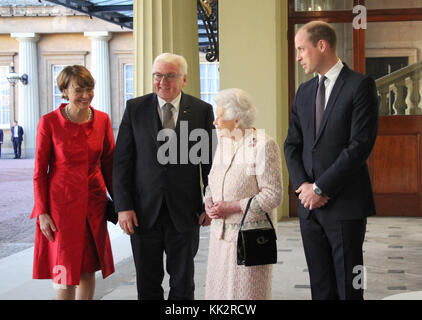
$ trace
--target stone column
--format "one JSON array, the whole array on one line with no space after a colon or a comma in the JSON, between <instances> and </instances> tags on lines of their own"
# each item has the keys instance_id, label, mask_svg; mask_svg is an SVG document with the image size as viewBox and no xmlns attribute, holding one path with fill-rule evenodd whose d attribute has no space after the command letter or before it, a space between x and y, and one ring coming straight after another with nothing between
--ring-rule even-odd
<instances>
[{"instance_id":1,"label":"stone column","mask_svg":"<svg viewBox=\"0 0 422 320\"><path fill-rule=\"evenodd\" d=\"M138 96L153 92L152 65L156 56L164 52L169 52L181 55L185 57L188 63L188 78L186 86L182 91L200 98L199 58L197 16L197 0L140 0L134 2L134 45L135 43L134 84L135 96Z\"/></svg>"},{"instance_id":2,"label":"stone column","mask_svg":"<svg viewBox=\"0 0 422 320\"><path fill-rule=\"evenodd\" d=\"M251 96L259 111L259 115L254 127L262 129L275 139L283 152L283 144L287 135L289 114L288 69L288 40L286 36L288 28L288 8L284 1L274 0L257 1L253 0L232 0L228 1L219 1L219 23L220 85L221 89L236 87L246 90ZM289 216L289 176L286 167L283 163L283 200L278 209L278 218Z\"/></svg>"},{"instance_id":3,"label":"stone column","mask_svg":"<svg viewBox=\"0 0 422 320\"><path fill-rule=\"evenodd\" d=\"M18 97L19 101L18 116L19 116L18 123L24 128L23 155L26 158L34 158L35 154L35 145L37 126L40 118L39 97L38 70L37 48L36 44L40 37L34 33L12 33L11 37L19 41L19 66L17 70L18 75L27 74L28 76L28 85L23 85L20 81L18 85Z\"/></svg>"},{"instance_id":4,"label":"stone column","mask_svg":"<svg viewBox=\"0 0 422 320\"><path fill-rule=\"evenodd\" d=\"M108 42L111 38L111 34L106 31L102 32L85 32L84 35L92 40L91 63L91 72L96 82L95 87L95 94L92 102L92 106L97 109L107 113L111 117L111 97L110 93L111 89L110 82L110 68L109 49Z\"/></svg>"}]
</instances>

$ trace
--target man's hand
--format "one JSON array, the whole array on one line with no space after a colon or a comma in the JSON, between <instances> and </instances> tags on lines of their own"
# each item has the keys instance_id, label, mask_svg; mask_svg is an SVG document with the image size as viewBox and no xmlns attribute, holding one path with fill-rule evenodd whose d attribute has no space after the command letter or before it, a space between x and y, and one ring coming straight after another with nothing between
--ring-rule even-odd
<instances>
[{"instance_id":1,"label":"man's hand","mask_svg":"<svg viewBox=\"0 0 422 320\"><path fill-rule=\"evenodd\" d=\"M323 206L328 202L329 198L323 195L319 195L315 194L313 190L313 186L311 183L305 182L294 192L299 193L299 198L301 201L302 205L306 208L310 210L313 210L319 208Z\"/></svg>"},{"instance_id":2,"label":"man's hand","mask_svg":"<svg viewBox=\"0 0 422 320\"><path fill-rule=\"evenodd\" d=\"M133 210L129 210L127 211L120 211L118 214L118 219L121 229L123 229L126 234L130 235L134 233L134 229L133 224L137 227L139 227L135 211Z\"/></svg>"},{"instance_id":3,"label":"man's hand","mask_svg":"<svg viewBox=\"0 0 422 320\"><path fill-rule=\"evenodd\" d=\"M198 222L201 226L209 226L211 223L211 217L210 219L206 212L203 212L200 216Z\"/></svg>"}]
</instances>

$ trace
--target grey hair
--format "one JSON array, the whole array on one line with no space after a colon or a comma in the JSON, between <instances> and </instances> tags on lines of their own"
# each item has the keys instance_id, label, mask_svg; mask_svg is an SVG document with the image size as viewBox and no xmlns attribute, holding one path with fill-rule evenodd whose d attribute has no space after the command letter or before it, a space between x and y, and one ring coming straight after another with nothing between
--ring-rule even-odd
<instances>
[{"instance_id":1,"label":"grey hair","mask_svg":"<svg viewBox=\"0 0 422 320\"><path fill-rule=\"evenodd\" d=\"M152 69L154 74L155 70L155 66L157 62L163 62L167 63L176 64L179 66L179 71L183 76L188 74L188 67L186 59L183 56L171 53L162 53L155 58Z\"/></svg>"},{"instance_id":2,"label":"grey hair","mask_svg":"<svg viewBox=\"0 0 422 320\"><path fill-rule=\"evenodd\" d=\"M252 102L249 94L241 89L235 88L229 88L221 91L216 95L214 99L217 105L221 107L224 111L223 118L226 120L233 120L237 119L242 127L242 128L247 129L251 128L256 118L256 109Z\"/></svg>"}]
</instances>

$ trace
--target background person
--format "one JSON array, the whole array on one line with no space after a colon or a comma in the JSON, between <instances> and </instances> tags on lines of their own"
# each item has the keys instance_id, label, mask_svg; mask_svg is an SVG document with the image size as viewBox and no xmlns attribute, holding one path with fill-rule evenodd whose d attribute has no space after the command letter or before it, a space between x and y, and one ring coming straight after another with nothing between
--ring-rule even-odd
<instances>
[{"instance_id":1,"label":"background person","mask_svg":"<svg viewBox=\"0 0 422 320\"><path fill-rule=\"evenodd\" d=\"M34 254L33 279L50 279L63 286L57 287L56 294L57 299L75 299L75 287L77 285L76 299L93 299L95 288L95 272L100 269L104 278L114 272L112 252L105 217L106 189L111 192L114 140L111 123L108 115L91 107L90 104L94 96L94 88L95 82L88 70L84 66L74 65L63 69L57 79L57 84L63 95L70 103L61 105L58 109L43 116L40 120L37 131L34 182L34 195L35 205L30 218L37 218Z\"/></svg>"},{"instance_id":2,"label":"background person","mask_svg":"<svg viewBox=\"0 0 422 320\"><path fill-rule=\"evenodd\" d=\"M21 125L20 127L15 119L11 128L11 140L13 145L14 151L14 159L20 159L21 157L21 147L23 139L24 131Z\"/></svg>"},{"instance_id":3,"label":"background person","mask_svg":"<svg viewBox=\"0 0 422 320\"><path fill-rule=\"evenodd\" d=\"M168 299L194 299L194 258L198 250L199 238L199 224L205 225L210 224L204 211L201 190L201 173L203 186L207 186L207 177L211 167L212 149L213 110L211 105L182 92L187 80L187 63L184 57L169 53L163 53L156 58L153 65L154 86L155 92L128 101L119 130L116 146L113 174L114 198L121 228L130 235L137 277L138 299L163 299L163 289L161 285L164 277L163 254L166 253L166 269L170 276L170 290ZM197 142L182 140L180 127L188 123L188 134L195 129L206 130L208 140L206 160L196 164L189 158L186 164L180 162L165 164L159 162L158 152L163 143L156 138L160 131L165 128L175 133L174 140L169 142L177 144L177 160L190 154L180 154L182 149L178 147L182 144L188 145L188 152Z\"/></svg>"},{"instance_id":4,"label":"background person","mask_svg":"<svg viewBox=\"0 0 422 320\"><path fill-rule=\"evenodd\" d=\"M363 299L363 286L353 287L353 278L357 275L354 268L363 266L362 246L364 241L367 217L376 213L370 178L366 161L370 154L376 140L378 119L378 100L375 80L351 70L338 58L336 51L336 35L334 29L326 22L311 22L300 28L295 37L297 60L302 66L307 74L317 72L318 76L304 83L298 88L292 110L288 133L284 147L286 160L292 185L298 197L298 212L304 248L310 276L312 299Z\"/></svg>"},{"instance_id":5,"label":"background person","mask_svg":"<svg viewBox=\"0 0 422 320\"><path fill-rule=\"evenodd\" d=\"M206 281L206 299L252 300L265 299L271 299L272 265L250 266L246 267L237 265L237 237L242 217L249 199L253 197L251 204L242 229L246 229L270 226L265 214L267 212L276 226L276 214L274 209L281 203L282 195L280 150L276 142L267 135L258 133L252 126L255 119L255 108L246 92L239 89L229 89L221 91L214 97L217 104L217 117L214 123L218 130L220 138L215 155L212 168L208 178L209 184L206 195L206 211L208 215L212 219Z\"/></svg>"},{"instance_id":6,"label":"background person","mask_svg":"<svg viewBox=\"0 0 422 320\"><path fill-rule=\"evenodd\" d=\"M4 130L0 129L0 159L1 157L1 149L3 142L3 131Z\"/></svg>"}]
</instances>

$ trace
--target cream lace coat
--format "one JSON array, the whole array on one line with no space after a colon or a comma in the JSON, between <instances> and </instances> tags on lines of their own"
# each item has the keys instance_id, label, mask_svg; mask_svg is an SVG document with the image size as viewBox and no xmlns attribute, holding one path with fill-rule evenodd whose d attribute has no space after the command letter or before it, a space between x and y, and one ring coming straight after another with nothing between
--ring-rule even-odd
<instances>
[{"instance_id":1,"label":"cream lace coat","mask_svg":"<svg viewBox=\"0 0 422 320\"><path fill-rule=\"evenodd\" d=\"M266 134L257 130L247 130L244 138L234 144L230 139L224 138L220 139L214 158L212 167L208 178L209 184L207 188L206 197L212 197L213 202L239 200L242 212L229 215L224 219L212 220L212 232L222 239L230 241L237 241L237 234L242 216L250 197L254 197L246 218L243 229L269 226L264 213L268 212L274 223L276 222L275 209L281 202L282 197L281 166L280 151L276 142Z\"/></svg>"},{"instance_id":2,"label":"cream lace coat","mask_svg":"<svg viewBox=\"0 0 422 320\"><path fill-rule=\"evenodd\" d=\"M255 299L271 299L272 265L246 267L237 265L237 237L243 213L250 197L254 197L247 215L243 229L270 226L263 212L267 212L273 221L275 227L276 218L274 209L280 204L282 197L281 168L280 150L277 144L272 138L257 130L246 132L244 138L233 145L231 140L226 138L220 139L214 158L213 163L208 179L209 184L206 191L206 197L212 197L213 202L239 200L242 212L232 214L223 219L214 219L211 224L210 244L208 260L206 284L206 299L228 299L232 300Z\"/></svg>"}]
</instances>

